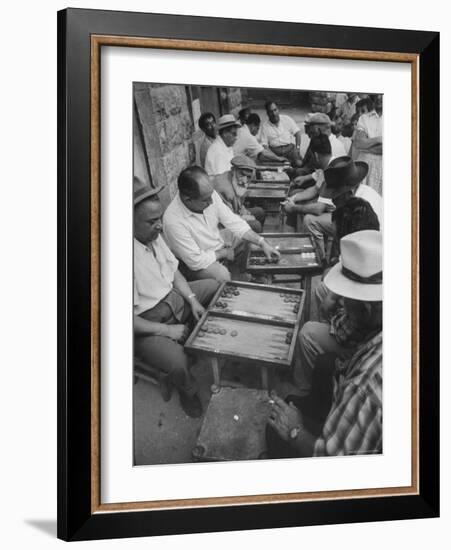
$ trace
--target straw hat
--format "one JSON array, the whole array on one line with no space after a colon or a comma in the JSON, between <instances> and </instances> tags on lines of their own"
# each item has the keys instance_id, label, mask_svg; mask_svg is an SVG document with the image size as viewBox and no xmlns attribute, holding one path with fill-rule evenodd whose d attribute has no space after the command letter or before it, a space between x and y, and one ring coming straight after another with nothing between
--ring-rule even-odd
<instances>
[{"instance_id":1,"label":"straw hat","mask_svg":"<svg viewBox=\"0 0 451 550\"><path fill-rule=\"evenodd\" d=\"M236 127L241 127L240 123L236 120L233 114L225 114L218 119L217 125L218 131L223 130L223 129L235 126Z\"/></svg>"},{"instance_id":2,"label":"straw hat","mask_svg":"<svg viewBox=\"0 0 451 550\"><path fill-rule=\"evenodd\" d=\"M329 271L324 280L326 286L337 295L361 301L382 301L382 280L382 235L379 231L371 230L364 230L347 235L340 240L340 248L341 252L340 261Z\"/></svg>"}]
</instances>

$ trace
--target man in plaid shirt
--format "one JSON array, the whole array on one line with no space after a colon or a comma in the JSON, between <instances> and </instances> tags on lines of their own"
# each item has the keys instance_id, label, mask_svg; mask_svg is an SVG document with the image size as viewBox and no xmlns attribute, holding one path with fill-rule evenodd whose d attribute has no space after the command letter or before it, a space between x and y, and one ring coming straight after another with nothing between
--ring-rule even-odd
<instances>
[{"instance_id":1,"label":"man in plaid shirt","mask_svg":"<svg viewBox=\"0 0 451 550\"><path fill-rule=\"evenodd\" d=\"M324 282L331 291L344 298L345 309L349 300L360 302L362 307L368 311L368 322L372 330L349 359L336 361L333 376L334 385L332 403L322 416L317 402L322 400L317 394L305 399L293 396L284 401L273 395L274 405L268 421L267 438L269 457L324 456L382 453L382 261L382 235L379 231L369 230L351 234L341 239L341 261L333 267L326 277Z\"/></svg>"}]
</instances>

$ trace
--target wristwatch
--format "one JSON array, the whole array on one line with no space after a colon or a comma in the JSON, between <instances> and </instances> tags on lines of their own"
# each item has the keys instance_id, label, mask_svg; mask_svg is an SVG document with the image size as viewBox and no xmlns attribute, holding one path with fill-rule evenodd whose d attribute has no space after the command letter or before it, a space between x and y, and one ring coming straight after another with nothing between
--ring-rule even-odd
<instances>
[{"instance_id":1,"label":"wristwatch","mask_svg":"<svg viewBox=\"0 0 451 550\"><path fill-rule=\"evenodd\" d=\"M296 426L290 430L289 435L290 440L294 440L298 437L301 432L301 428L300 426Z\"/></svg>"},{"instance_id":2,"label":"wristwatch","mask_svg":"<svg viewBox=\"0 0 451 550\"><path fill-rule=\"evenodd\" d=\"M187 297L188 300L192 300L191 299L196 297L196 294L193 293L191 294Z\"/></svg>"},{"instance_id":3,"label":"wristwatch","mask_svg":"<svg viewBox=\"0 0 451 550\"><path fill-rule=\"evenodd\" d=\"M258 241L258 245L261 246L264 242L264 238L260 236Z\"/></svg>"}]
</instances>

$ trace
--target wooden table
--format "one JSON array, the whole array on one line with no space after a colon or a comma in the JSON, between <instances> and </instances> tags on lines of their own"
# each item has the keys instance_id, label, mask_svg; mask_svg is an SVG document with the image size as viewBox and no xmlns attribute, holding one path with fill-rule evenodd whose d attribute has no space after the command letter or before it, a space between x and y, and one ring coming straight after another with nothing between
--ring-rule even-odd
<instances>
[{"instance_id":1,"label":"wooden table","mask_svg":"<svg viewBox=\"0 0 451 550\"><path fill-rule=\"evenodd\" d=\"M280 224L283 225L285 217L284 209L281 207L281 203L287 199L290 187L290 182L257 182L255 183L249 184L245 198L245 205L251 207L260 206L268 213L278 214L280 217Z\"/></svg>"},{"instance_id":2,"label":"wooden table","mask_svg":"<svg viewBox=\"0 0 451 550\"><path fill-rule=\"evenodd\" d=\"M305 292L302 290L233 281L222 284L185 344L186 349L209 356L213 373L214 384L217 388L221 384L219 360L226 358L256 365L261 369L262 388L268 389L268 368L291 368L304 305Z\"/></svg>"}]
</instances>

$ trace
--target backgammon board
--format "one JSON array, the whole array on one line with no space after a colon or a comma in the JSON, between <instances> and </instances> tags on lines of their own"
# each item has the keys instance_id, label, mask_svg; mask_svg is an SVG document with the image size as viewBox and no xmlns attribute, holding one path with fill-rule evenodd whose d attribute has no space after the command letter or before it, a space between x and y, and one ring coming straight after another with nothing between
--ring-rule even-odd
<instances>
[{"instance_id":1,"label":"backgammon board","mask_svg":"<svg viewBox=\"0 0 451 550\"><path fill-rule=\"evenodd\" d=\"M259 274L289 274L310 275L322 273L322 267L317 248L311 235L300 233L270 233L260 235L274 247L277 248L281 255L280 259L276 259L268 260L260 248L254 245L249 247L246 263L246 271L250 273Z\"/></svg>"},{"instance_id":2,"label":"backgammon board","mask_svg":"<svg viewBox=\"0 0 451 550\"><path fill-rule=\"evenodd\" d=\"M244 360L257 363L263 366L291 366L304 302L304 291L302 290L232 281L221 285L212 301L185 344L188 350L203 352L212 356Z\"/></svg>"}]
</instances>

